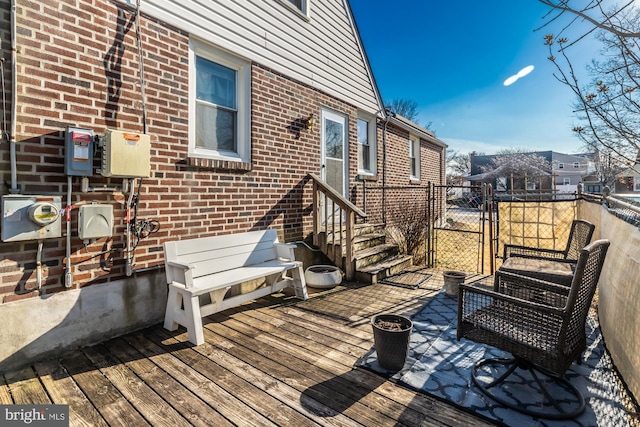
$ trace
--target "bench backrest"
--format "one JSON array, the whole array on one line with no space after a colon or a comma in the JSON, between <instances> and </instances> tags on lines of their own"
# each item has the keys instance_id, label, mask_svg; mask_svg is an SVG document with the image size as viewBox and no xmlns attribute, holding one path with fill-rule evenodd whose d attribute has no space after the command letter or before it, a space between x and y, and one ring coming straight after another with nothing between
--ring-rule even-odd
<instances>
[{"instance_id":1,"label":"bench backrest","mask_svg":"<svg viewBox=\"0 0 640 427\"><path fill-rule=\"evenodd\" d=\"M265 230L176 241L164 242L165 261L173 261L195 266L193 273L193 278L277 259L277 254L274 244L278 241L276 229ZM167 279L170 284L175 279L171 275L173 270L166 265Z\"/></svg>"}]
</instances>

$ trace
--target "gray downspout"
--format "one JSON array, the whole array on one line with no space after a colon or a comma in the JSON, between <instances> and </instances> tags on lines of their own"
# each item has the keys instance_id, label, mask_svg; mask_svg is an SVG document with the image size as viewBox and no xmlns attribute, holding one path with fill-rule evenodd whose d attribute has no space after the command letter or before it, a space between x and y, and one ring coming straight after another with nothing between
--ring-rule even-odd
<instances>
[{"instance_id":1,"label":"gray downspout","mask_svg":"<svg viewBox=\"0 0 640 427\"><path fill-rule=\"evenodd\" d=\"M385 115L382 139L383 151L383 162L382 185L382 220L386 227L386 165L387 155L386 138L388 123L390 119L393 115L393 113L385 107L383 111Z\"/></svg>"}]
</instances>

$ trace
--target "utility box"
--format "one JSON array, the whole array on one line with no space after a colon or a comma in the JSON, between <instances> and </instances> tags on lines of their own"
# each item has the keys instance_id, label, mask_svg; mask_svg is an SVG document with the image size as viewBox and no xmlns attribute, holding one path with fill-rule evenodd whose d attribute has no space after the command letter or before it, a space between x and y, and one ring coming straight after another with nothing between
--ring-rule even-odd
<instances>
[{"instance_id":1,"label":"utility box","mask_svg":"<svg viewBox=\"0 0 640 427\"><path fill-rule=\"evenodd\" d=\"M93 142L94 136L92 130L73 127L68 127L65 136L65 174L75 176L89 176L93 175Z\"/></svg>"},{"instance_id":2,"label":"utility box","mask_svg":"<svg viewBox=\"0 0 640 427\"><path fill-rule=\"evenodd\" d=\"M105 134L103 150L102 151L101 174L106 177L137 178L135 177L145 178L150 176L150 139L149 135L112 130L107 130Z\"/></svg>"},{"instance_id":3,"label":"utility box","mask_svg":"<svg viewBox=\"0 0 640 427\"><path fill-rule=\"evenodd\" d=\"M3 195L2 200L2 220L1 239L5 242L48 239L61 237L61 196L47 196Z\"/></svg>"},{"instance_id":4,"label":"utility box","mask_svg":"<svg viewBox=\"0 0 640 427\"><path fill-rule=\"evenodd\" d=\"M105 204L91 204L80 206L78 220L78 235L81 240L94 239L112 236L114 219L113 210L113 206Z\"/></svg>"}]
</instances>

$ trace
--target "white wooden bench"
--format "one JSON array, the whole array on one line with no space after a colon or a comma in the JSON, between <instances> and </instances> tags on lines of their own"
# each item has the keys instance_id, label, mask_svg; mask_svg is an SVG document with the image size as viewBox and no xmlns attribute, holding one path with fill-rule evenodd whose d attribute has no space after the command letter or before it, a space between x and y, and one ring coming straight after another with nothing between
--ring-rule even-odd
<instances>
[{"instance_id":1,"label":"white wooden bench","mask_svg":"<svg viewBox=\"0 0 640 427\"><path fill-rule=\"evenodd\" d=\"M165 269L169 288L164 327L171 331L176 330L179 324L186 327L189 341L196 345L204 343L202 324L203 317L292 286L297 297L304 300L308 298L302 263L295 260L293 244L279 243L276 230L270 229L263 231L259 231L167 242L164 243ZM253 291L226 298L223 298L231 286L266 277L266 287L260 287ZM201 306L199 296L208 293L212 303ZM290 269L291 277L285 275Z\"/></svg>"}]
</instances>

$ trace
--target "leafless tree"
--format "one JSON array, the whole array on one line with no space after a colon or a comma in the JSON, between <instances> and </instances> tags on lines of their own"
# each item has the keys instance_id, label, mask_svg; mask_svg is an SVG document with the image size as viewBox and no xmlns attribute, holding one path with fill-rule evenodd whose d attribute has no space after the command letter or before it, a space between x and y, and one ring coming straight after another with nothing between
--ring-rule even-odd
<instances>
[{"instance_id":1,"label":"leafless tree","mask_svg":"<svg viewBox=\"0 0 640 427\"><path fill-rule=\"evenodd\" d=\"M502 177L509 178L515 186L511 189L521 188L525 188L526 181L533 178L537 181L544 179L545 182L550 183L551 179L552 166L546 158L535 153L531 153L521 149L506 149L497 153L489 165L481 166L481 170L486 174L488 180L493 180Z\"/></svg>"},{"instance_id":2,"label":"leafless tree","mask_svg":"<svg viewBox=\"0 0 640 427\"><path fill-rule=\"evenodd\" d=\"M446 165L447 173L446 172L447 185L462 185L464 182L464 177L470 175L471 171L471 155L483 155L474 152L472 153L463 153L451 149L447 149L446 156L447 161Z\"/></svg>"},{"instance_id":3,"label":"leafless tree","mask_svg":"<svg viewBox=\"0 0 640 427\"><path fill-rule=\"evenodd\" d=\"M402 253L414 256L414 264L419 265L423 265L426 261L426 256L424 252L424 248L427 231L429 227L429 216L423 200L417 199L401 204L394 204L390 209L390 218L394 218L388 224L387 232L393 241L399 246Z\"/></svg>"},{"instance_id":4,"label":"leafless tree","mask_svg":"<svg viewBox=\"0 0 640 427\"><path fill-rule=\"evenodd\" d=\"M391 110L395 113L411 121L416 122L419 113L418 104L415 100L409 99L393 99L390 104Z\"/></svg>"},{"instance_id":5,"label":"leafless tree","mask_svg":"<svg viewBox=\"0 0 640 427\"><path fill-rule=\"evenodd\" d=\"M544 28L557 27L556 33L545 35L545 43L549 49L549 58L556 67L555 77L572 90L576 97L575 109L580 121L572 129L590 150L605 154L609 165L633 167L640 147L640 9L634 0L627 0L621 4L615 4L613 0L592 0L587 2L575 0L538 0L550 8ZM572 54L572 48L585 39L596 39L601 45L600 56L592 61L586 70L590 80L585 83L579 80L574 64L576 59ZM609 180L608 174L603 173L603 180Z\"/></svg>"}]
</instances>

